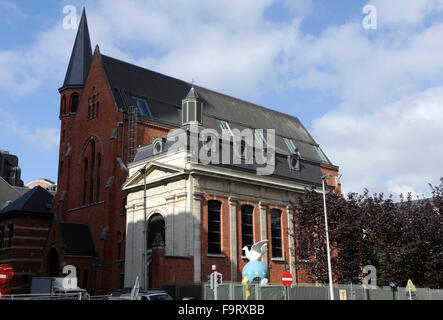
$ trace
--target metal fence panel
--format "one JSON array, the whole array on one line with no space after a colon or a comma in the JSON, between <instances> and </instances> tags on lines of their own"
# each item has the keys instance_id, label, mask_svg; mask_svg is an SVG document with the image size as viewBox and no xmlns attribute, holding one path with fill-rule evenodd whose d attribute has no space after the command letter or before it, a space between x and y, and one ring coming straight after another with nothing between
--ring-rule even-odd
<instances>
[{"instance_id":1,"label":"metal fence panel","mask_svg":"<svg viewBox=\"0 0 443 320\"><path fill-rule=\"evenodd\" d=\"M311 286L295 286L290 288L289 289L289 299L292 300L327 300L328 298L328 288L323 287Z\"/></svg>"},{"instance_id":2,"label":"metal fence panel","mask_svg":"<svg viewBox=\"0 0 443 320\"><path fill-rule=\"evenodd\" d=\"M261 289L261 300L286 300L285 287L281 286L262 286Z\"/></svg>"}]
</instances>

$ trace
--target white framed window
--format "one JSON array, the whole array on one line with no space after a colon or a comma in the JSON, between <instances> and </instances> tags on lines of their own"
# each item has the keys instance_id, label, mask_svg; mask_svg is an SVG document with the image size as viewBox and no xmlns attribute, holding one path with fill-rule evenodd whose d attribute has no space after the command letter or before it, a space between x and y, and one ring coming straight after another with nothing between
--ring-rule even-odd
<instances>
[{"instance_id":1,"label":"white framed window","mask_svg":"<svg viewBox=\"0 0 443 320\"><path fill-rule=\"evenodd\" d=\"M253 129L255 137L258 142L264 144L262 145L267 145L267 141L265 137L264 138L263 130L261 129Z\"/></svg>"},{"instance_id":2,"label":"white framed window","mask_svg":"<svg viewBox=\"0 0 443 320\"><path fill-rule=\"evenodd\" d=\"M316 146L312 146L314 150L317 154L321 160L321 161L326 162L328 162L328 160L323 152L320 147Z\"/></svg>"},{"instance_id":3,"label":"white framed window","mask_svg":"<svg viewBox=\"0 0 443 320\"><path fill-rule=\"evenodd\" d=\"M292 154L297 154L297 148L294 143L292 139L287 138L283 138L289 150Z\"/></svg>"},{"instance_id":4,"label":"white framed window","mask_svg":"<svg viewBox=\"0 0 443 320\"><path fill-rule=\"evenodd\" d=\"M223 120L217 120L223 133L229 135L233 136L233 134L229 125L229 123Z\"/></svg>"}]
</instances>

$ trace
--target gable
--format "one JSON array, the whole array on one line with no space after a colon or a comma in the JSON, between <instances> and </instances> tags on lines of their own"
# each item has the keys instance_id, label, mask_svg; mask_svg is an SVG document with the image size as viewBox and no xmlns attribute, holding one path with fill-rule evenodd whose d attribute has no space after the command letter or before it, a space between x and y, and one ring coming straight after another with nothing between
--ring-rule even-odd
<instances>
[{"instance_id":1,"label":"gable","mask_svg":"<svg viewBox=\"0 0 443 320\"><path fill-rule=\"evenodd\" d=\"M146 169L146 180L147 184L151 184L181 175L185 172L185 171L175 167L162 164L155 163L153 162L148 165ZM143 168L137 168L129 177L122 187L123 190L127 190L135 187L142 186L144 181L144 175L139 170Z\"/></svg>"}]
</instances>

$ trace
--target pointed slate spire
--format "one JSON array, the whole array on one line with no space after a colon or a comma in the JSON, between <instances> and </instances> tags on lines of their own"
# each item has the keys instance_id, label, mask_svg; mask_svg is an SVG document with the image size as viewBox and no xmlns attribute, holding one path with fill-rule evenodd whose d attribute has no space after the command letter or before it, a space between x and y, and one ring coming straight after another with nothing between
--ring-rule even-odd
<instances>
[{"instance_id":1,"label":"pointed slate spire","mask_svg":"<svg viewBox=\"0 0 443 320\"><path fill-rule=\"evenodd\" d=\"M74 86L80 86L84 85L88 74L92 59L92 50L87 21L85 8L83 8L82 15L74 45L69 64L66 74L64 82L63 87Z\"/></svg>"},{"instance_id":2,"label":"pointed slate spire","mask_svg":"<svg viewBox=\"0 0 443 320\"><path fill-rule=\"evenodd\" d=\"M202 123L203 109L203 104L198 95L193 85L185 98L182 101L182 124L184 125L190 123Z\"/></svg>"},{"instance_id":3,"label":"pointed slate spire","mask_svg":"<svg viewBox=\"0 0 443 320\"><path fill-rule=\"evenodd\" d=\"M199 97L197 93L194 88L194 86L192 86L192 87L188 93L185 99L193 99L198 100L199 98Z\"/></svg>"}]
</instances>

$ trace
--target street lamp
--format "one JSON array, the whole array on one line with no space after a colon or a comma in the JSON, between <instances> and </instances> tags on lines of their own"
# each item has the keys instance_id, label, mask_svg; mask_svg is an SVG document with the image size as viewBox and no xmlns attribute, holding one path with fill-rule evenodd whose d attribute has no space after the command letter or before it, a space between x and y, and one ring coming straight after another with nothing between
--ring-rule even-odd
<instances>
[{"instance_id":1,"label":"street lamp","mask_svg":"<svg viewBox=\"0 0 443 320\"><path fill-rule=\"evenodd\" d=\"M329 278L330 300L334 300L333 284L332 279L331 263L330 252L329 238L328 231L328 224L327 219L326 204L325 185L325 181L326 179L331 177L330 173L322 176L323 197L324 207L325 228L326 233L327 251L328 272Z\"/></svg>"},{"instance_id":2,"label":"street lamp","mask_svg":"<svg viewBox=\"0 0 443 320\"><path fill-rule=\"evenodd\" d=\"M146 213L147 215L146 208L146 168L147 164L139 171L144 177L144 203L143 201L144 209L144 242L143 250L144 248L143 259L143 280L144 280L143 284L144 288L147 292L148 289L147 284L147 231L147 218Z\"/></svg>"}]
</instances>

